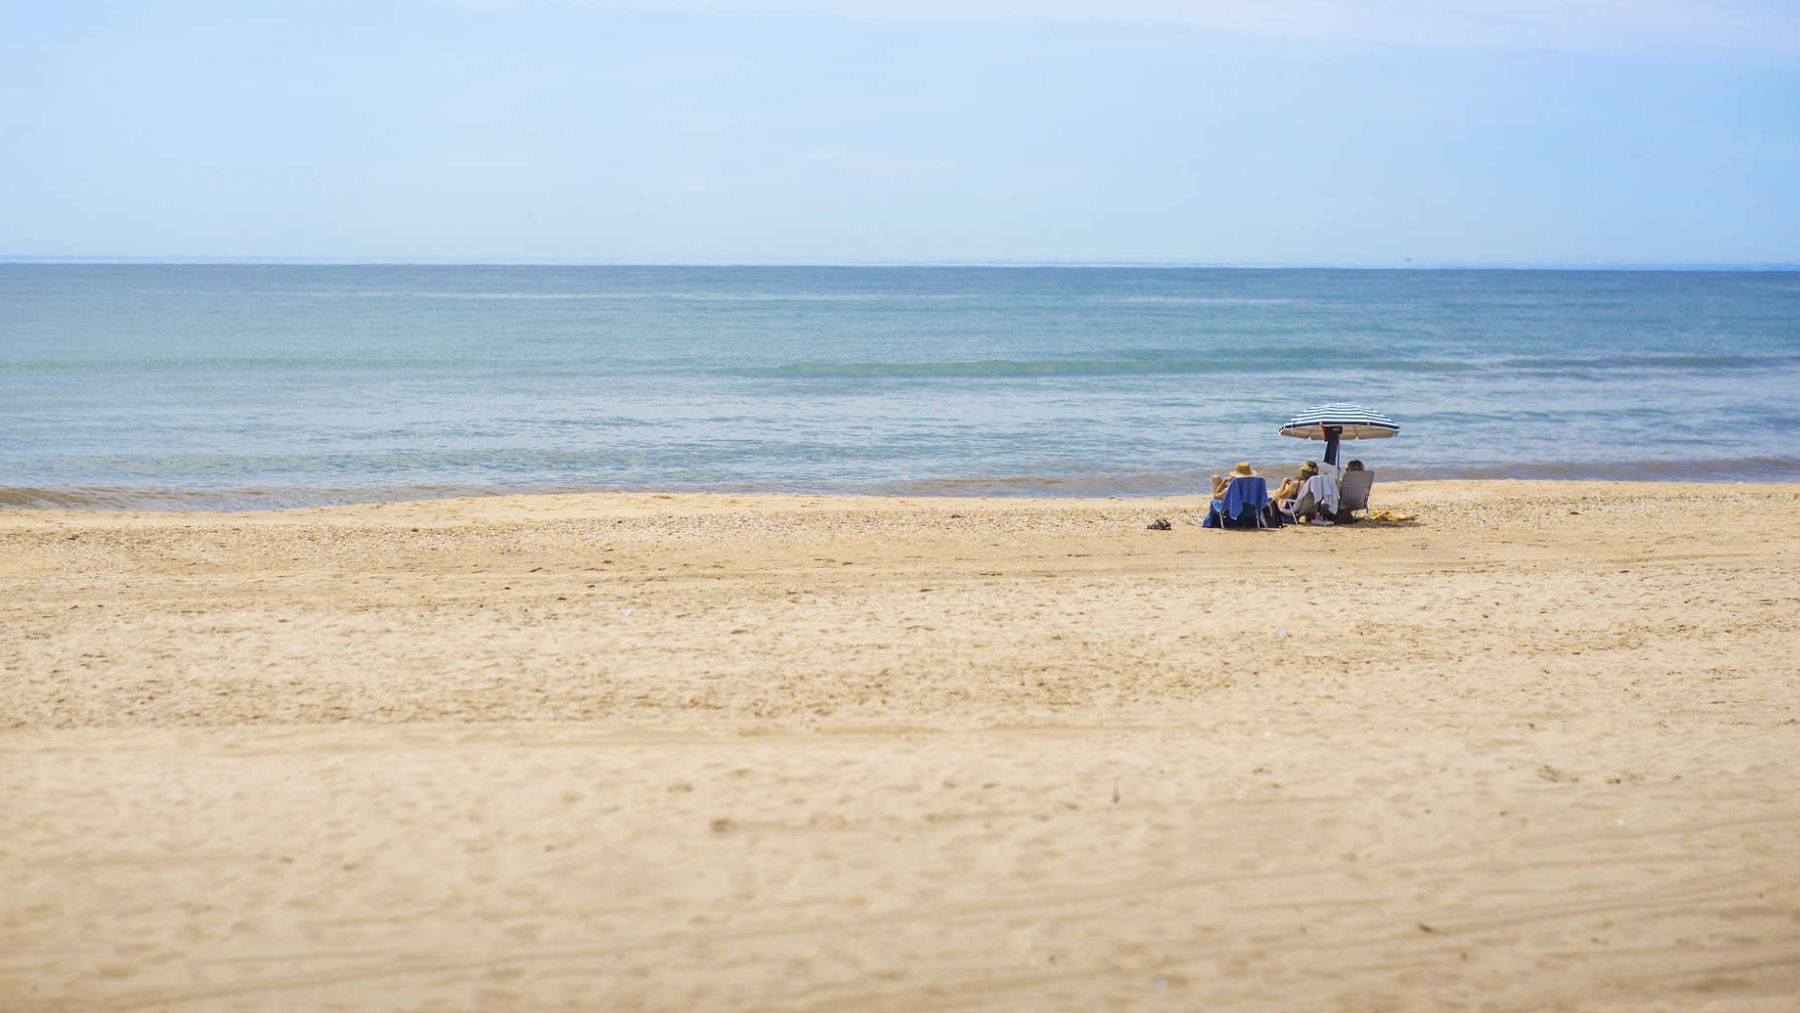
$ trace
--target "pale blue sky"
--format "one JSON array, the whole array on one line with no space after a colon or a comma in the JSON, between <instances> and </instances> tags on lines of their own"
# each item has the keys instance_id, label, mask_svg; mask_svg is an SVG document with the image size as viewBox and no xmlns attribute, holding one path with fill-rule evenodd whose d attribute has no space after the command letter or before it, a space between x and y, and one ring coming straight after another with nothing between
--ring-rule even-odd
<instances>
[{"instance_id":1,"label":"pale blue sky","mask_svg":"<svg viewBox=\"0 0 1800 1013\"><path fill-rule=\"evenodd\" d=\"M1347 264L1800 263L1800 5L1717 0L1257 2L1253 0L974 0L907 4L862 0L707 0L662 4L594 0L118 3L0 1L0 255L737 263L1022 261Z\"/></svg>"}]
</instances>

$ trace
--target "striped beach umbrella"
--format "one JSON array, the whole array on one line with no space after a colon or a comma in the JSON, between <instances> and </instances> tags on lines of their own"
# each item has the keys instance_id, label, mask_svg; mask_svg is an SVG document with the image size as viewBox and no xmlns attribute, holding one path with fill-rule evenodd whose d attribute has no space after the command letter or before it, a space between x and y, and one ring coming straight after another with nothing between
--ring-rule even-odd
<instances>
[{"instance_id":1,"label":"striped beach umbrella","mask_svg":"<svg viewBox=\"0 0 1800 1013\"><path fill-rule=\"evenodd\" d=\"M1331 403L1312 407L1291 417L1279 430L1282 436L1326 441L1325 464L1337 465L1340 439L1364 439L1393 437L1399 432L1399 426L1381 413L1350 403Z\"/></svg>"}]
</instances>

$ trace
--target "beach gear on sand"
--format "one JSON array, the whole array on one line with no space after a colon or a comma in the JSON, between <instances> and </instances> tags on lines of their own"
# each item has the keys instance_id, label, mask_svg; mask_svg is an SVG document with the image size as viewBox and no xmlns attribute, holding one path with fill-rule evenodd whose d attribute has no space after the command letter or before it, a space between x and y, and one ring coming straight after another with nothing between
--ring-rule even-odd
<instances>
[{"instance_id":1,"label":"beach gear on sand","mask_svg":"<svg viewBox=\"0 0 1800 1013\"><path fill-rule=\"evenodd\" d=\"M1340 512L1349 513L1368 509L1368 501L1374 478L1374 472L1367 470L1353 470L1346 472L1339 484Z\"/></svg>"},{"instance_id":2,"label":"beach gear on sand","mask_svg":"<svg viewBox=\"0 0 1800 1013\"><path fill-rule=\"evenodd\" d=\"M1247 462L1241 462L1238 467L1245 470L1233 469L1234 477L1221 499L1214 499L1202 526L1212 528L1262 528L1270 526L1266 509L1270 503L1266 480L1251 473Z\"/></svg>"},{"instance_id":3,"label":"beach gear on sand","mask_svg":"<svg viewBox=\"0 0 1800 1013\"><path fill-rule=\"evenodd\" d=\"M1326 441L1325 464L1338 465L1340 439L1367 439L1392 437L1398 433L1400 427L1383 414L1354 404L1335 402L1315 406L1295 415L1282 425L1279 432L1282 436Z\"/></svg>"},{"instance_id":4,"label":"beach gear on sand","mask_svg":"<svg viewBox=\"0 0 1800 1013\"><path fill-rule=\"evenodd\" d=\"M1340 490L1337 481L1328 473L1318 473L1306 479L1297 495L1291 512L1297 517L1312 515L1329 516L1338 512L1340 504Z\"/></svg>"}]
</instances>

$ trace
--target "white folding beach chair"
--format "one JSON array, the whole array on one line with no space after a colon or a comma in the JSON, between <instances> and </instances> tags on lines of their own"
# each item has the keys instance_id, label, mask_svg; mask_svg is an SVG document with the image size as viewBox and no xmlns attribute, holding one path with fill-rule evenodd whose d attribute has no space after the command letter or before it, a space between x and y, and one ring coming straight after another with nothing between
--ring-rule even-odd
<instances>
[{"instance_id":1,"label":"white folding beach chair","mask_svg":"<svg viewBox=\"0 0 1800 1013\"><path fill-rule=\"evenodd\" d=\"M1339 509L1341 502L1340 488L1331 475L1321 472L1312 476L1303 483L1300 491L1287 509L1288 514L1296 517L1309 514L1321 514L1328 518Z\"/></svg>"},{"instance_id":2,"label":"white folding beach chair","mask_svg":"<svg viewBox=\"0 0 1800 1013\"><path fill-rule=\"evenodd\" d=\"M1374 472L1366 470L1346 471L1339 485L1339 511L1347 513L1368 510L1368 501L1374 478Z\"/></svg>"}]
</instances>

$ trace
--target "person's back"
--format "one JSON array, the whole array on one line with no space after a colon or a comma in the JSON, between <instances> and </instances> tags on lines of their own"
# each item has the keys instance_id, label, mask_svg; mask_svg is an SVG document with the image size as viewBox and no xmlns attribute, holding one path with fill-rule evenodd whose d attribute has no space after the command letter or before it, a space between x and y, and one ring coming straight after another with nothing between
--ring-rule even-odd
<instances>
[{"instance_id":1,"label":"person's back","mask_svg":"<svg viewBox=\"0 0 1800 1013\"><path fill-rule=\"evenodd\" d=\"M1269 500L1266 480L1256 474L1247 462L1240 462L1225 478L1229 480L1221 491L1216 492L1205 525L1209 527L1232 526L1264 526L1261 515Z\"/></svg>"}]
</instances>

